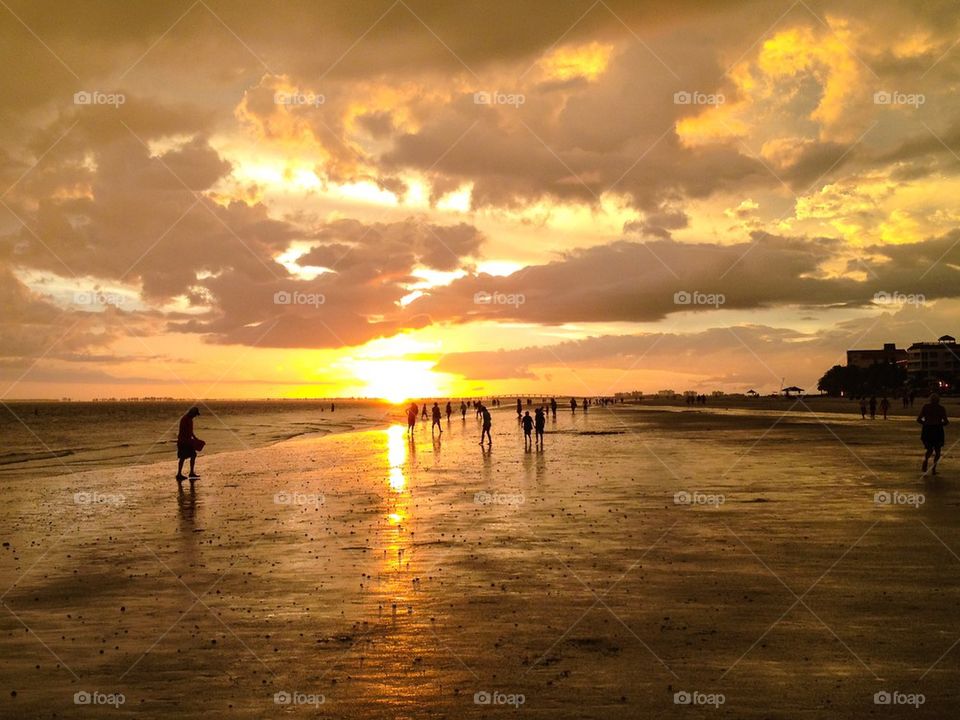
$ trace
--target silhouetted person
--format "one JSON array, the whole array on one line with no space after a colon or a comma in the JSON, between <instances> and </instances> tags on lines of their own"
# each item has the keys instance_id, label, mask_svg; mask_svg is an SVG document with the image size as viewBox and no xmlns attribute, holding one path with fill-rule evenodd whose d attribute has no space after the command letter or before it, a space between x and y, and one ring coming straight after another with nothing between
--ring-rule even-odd
<instances>
[{"instance_id":1,"label":"silhouetted person","mask_svg":"<svg viewBox=\"0 0 960 720\"><path fill-rule=\"evenodd\" d=\"M587 398L584 398L582 404L582 408L584 413L586 414L588 410L588 408L589 402Z\"/></svg>"},{"instance_id":2,"label":"silhouetted person","mask_svg":"<svg viewBox=\"0 0 960 720\"><path fill-rule=\"evenodd\" d=\"M935 474L945 440L944 428L949 422L944 408L940 403L939 396L935 393L930 396L928 403L923 406L916 420L922 425L921 440L925 448L925 455L921 469L926 474L931 455L933 455L933 465L930 473Z\"/></svg>"},{"instance_id":3,"label":"silhouetted person","mask_svg":"<svg viewBox=\"0 0 960 720\"><path fill-rule=\"evenodd\" d=\"M876 415L877 405L877 400L875 396L871 396L869 404L870 415L871 419L875 419Z\"/></svg>"},{"instance_id":4,"label":"silhouetted person","mask_svg":"<svg viewBox=\"0 0 960 720\"><path fill-rule=\"evenodd\" d=\"M492 423L491 415L486 407L481 403L479 407L480 413L482 420L482 431L479 444L483 445L484 436L486 436L488 440L488 445L492 445L491 427Z\"/></svg>"},{"instance_id":5,"label":"silhouetted person","mask_svg":"<svg viewBox=\"0 0 960 720\"><path fill-rule=\"evenodd\" d=\"M453 411L451 402L448 401L446 405L446 416L449 423Z\"/></svg>"},{"instance_id":6,"label":"silhouetted person","mask_svg":"<svg viewBox=\"0 0 960 720\"><path fill-rule=\"evenodd\" d=\"M551 398L550 402L550 406L552 415L555 419L556 416L557 410L557 403L555 398Z\"/></svg>"},{"instance_id":7,"label":"silhouetted person","mask_svg":"<svg viewBox=\"0 0 960 720\"><path fill-rule=\"evenodd\" d=\"M570 403L570 407L572 412L576 412L577 408L577 402L575 398L571 398Z\"/></svg>"},{"instance_id":8,"label":"silhouetted person","mask_svg":"<svg viewBox=\"0 0 960 720\"><path fill-rule=\"evenodd\" d=\"M543 441L546 416L544 409L538 408L535 412L534 424L536 433L536 443L542 447Z\"/></svg>"},{"instance_id":9,"label":"silhouetted person","mask_svg":"<svg viewBox=\"0 0 960 720\"><path fill-rule=\"evenodd\" d=\"M424 400L422 408L422 419L427 421L428 417L428 406L426 401Z\"/></svg>"},{"instance_id":10,"label":"silhouetted person","mask_svg":"<svg viewBox=\"0 0 960 720\"><path fill-rule=\"evenodd\" d=\"M197 454L197 445L202 442L194 435L194 418L200 415L200 411L195 405L180 419L177 440L178 468L176 478L179 483L186 479L182 472L185 460L190 460L189 477L192 480L199 478L195 471L195 465Z\"/></svg>"},{"instance_id":11,"label":"silhouetted person","mask_svg":"<svg viewBox=\"0 0 960 720\"><path fill-rule=\"evenodd\" d=\"M467 410L467 406L465 402L463 401L462 400L460 407L461 415L463 420L465 420Z\"/></svg>"},{"instance_id":12,"label":"silhouetted person","mask_svg":"<svg viewBox=\"0 0 960 720\"><path fill-rule=\"evenodd\" d=\"M866 419L867 405L867 401L865 397L861 397L859 405L861 413L862 419Z\"/></svg>"},{"instance_id":13,"label":"silhouetted person","mask_svg":"<svg viewBox=\"0 0 960 720\"><path fill-rule=\"evenodd\" d=\"M413 434L419 413L419 409L416 403L414 401L407 409L407 415L408 433Z\"/></svg>"},{"instance_id":14,"label":"silhouetted person","mask_svg":"<svg viewBox=\"0 0 960 720\"><path fill-rule=\"evenodd\" d=\"M522 406L521 399L517 397L516 406L516 410L517 414L518 422L520 422L522 414Z\"/></svg>"},{"instance_id":15,"label":"silhouetted person","mask_svg":"<svg viewBox=\"0 0 960 720\"><path fill-rule=\"evenodd\" d=\"M532 433L534 422L528 411L526 411L522 417L521 423L522 425L524 435L525 449L529 449L532 443Z\"/></svg>"},{"instance_id":16,"label":"silhouetted person","mask_svg":"<svg viewBox=\"0 0 960 720\"><path fill-rule=\"evenodd\" d=\"M888 414L890 406L890 403L887 397L883 397L880 402L879 408L884 420L888 419Z\"/></svg>"},{"instance_id":17,"label":"silhouetted person","mask_svg":"<svg viewBox=\"0 0 960 720\"><path fill-rule=\"evenodd\" d=\"M331 414L332 413L335 411L335 405L332 401L330 407Z\"/></svg>"},{"instance_id":18,"label":"silhouetted person","mask_svg":"<svg viewBox=\"0 0 960 720\"><path fill-rule=\"evenodd\" d=\"M439 428L441 435L443 431L441 425L441 411L439 406L437 402L434 402L432 409L432 417L431 434L433 434L434 428Z\"/></svg>"}]
</instances>

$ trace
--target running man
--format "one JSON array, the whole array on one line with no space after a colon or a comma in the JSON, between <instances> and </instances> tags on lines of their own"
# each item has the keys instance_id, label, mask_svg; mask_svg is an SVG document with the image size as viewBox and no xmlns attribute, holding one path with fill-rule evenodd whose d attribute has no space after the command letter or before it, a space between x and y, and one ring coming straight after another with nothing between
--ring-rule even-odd
<instances>
[{"instance_id":1,"label":"running man","mask_svg":"<svg viewBox=\"0 0 960 720\"><path fill-rule=\"evenodd\" d=\"M439 406L437 402L434 402L432 410L432 419L431 434L433 435L434 428L439 429L441 435L443 431L441 425L441 411Z\"/></svg>"},{"instance_id":2,"label":"running man","mask_svg":"<svg viewBox=\"0 0 960 720\"><path fill-rule=\"evenodd\" d=\"M530 449L532 444L532 431L534 423L528 411L526 411L522 417L521 421L524 435L524 442L526 451Z\"/></svg>"},{"instance_id":3,"label":"running man","mask_svg":"<svg viewBox=\"0 0 960 720\"><path fill-rule=\"evenodd\" d=\"M482 420L482 431L479 443L482 447L484 436L486 436L488 440L488 446L492 446L491 426L492 422L491 416L488 409L481 402L479 409Z\"/></svg>"},{"instance_id":4,"label":"running man","mask_svg":"<svg viewBox=\"0 0 960 720\"><path fill-rule=\"evenodd\" d=\"M933 463L930 474L936 475L936 468L941 456L941 451L945 441L944 427L949 423L945 409L940 404L940 397L935 393L930 396L928 403L923 406L917 419L918 423L922 425L921 440L925 448L925 455L921 469L923 473L927 473L929 460L933 454Z\"/></svg>"},{"instance_id":5,"label":"running man","mask_svg":"<svg viewBox=\"0 0 960 720\"><path fill-rule=\"evenodd\" d=\"M182 473L185 460L189 459L189 477L191 481L199 478L195 471L195 465L197 454L195 443L199 439L194 435L193 419L201 414L197 406L193 406L180 420L177 441L178 467L176 479L179 483L188 478Z\"/></svg>"}]
</instances>

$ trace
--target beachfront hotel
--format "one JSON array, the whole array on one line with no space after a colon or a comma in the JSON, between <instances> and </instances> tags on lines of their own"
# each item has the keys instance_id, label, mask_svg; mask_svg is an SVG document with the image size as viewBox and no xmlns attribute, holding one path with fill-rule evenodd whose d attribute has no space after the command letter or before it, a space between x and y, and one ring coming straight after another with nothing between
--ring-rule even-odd
<instances>
[{"instance_id":1,"label":"beachfront hotel","mask_svg":"<svg viewBox=\"0 0 960 720\"><path fill-rule=\"evenodd\" d=\"M847 365L865 369L877 364L899 364L905 368L911 381L916 385L938 386L942 389L954 388L960 379L960 346L952 335L943 335L935 341L924 341L916 342L906 349L896 347L896 343L885 343L881 349L856 349L847 351Z\"/></svg>"}]
</instances>

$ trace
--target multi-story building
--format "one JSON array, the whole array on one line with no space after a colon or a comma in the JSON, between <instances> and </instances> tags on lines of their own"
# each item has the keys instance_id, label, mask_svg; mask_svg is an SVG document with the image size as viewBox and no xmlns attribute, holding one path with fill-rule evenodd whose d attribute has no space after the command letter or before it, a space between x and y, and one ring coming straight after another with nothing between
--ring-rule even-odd
<instances>
[{"instance_id":1,"label":"multi-story building","mask_svg":"<svg viewBox=\"0 0 960 720\"><path fill-rule=\"evenodd\" d=\"M915 384L939 388L943 390L955 389L960 383L960 347L954 337L946 335L941 337L935 342L916 342L907 349L907 369L909 375Z\"/></svg>"},{"instance_id":2,"label":"multi-story building","mask_svg":"<svg viewBox=\"0 0 960 720\"><path fill-rule=\"evenodd\" d=\"M908 360L908 351L904 349L898 349L894 343L885 343L882 349L847 350L847 366L854 366L865 369L877 364L906 364Z\"/></svg>"}]
</instances>

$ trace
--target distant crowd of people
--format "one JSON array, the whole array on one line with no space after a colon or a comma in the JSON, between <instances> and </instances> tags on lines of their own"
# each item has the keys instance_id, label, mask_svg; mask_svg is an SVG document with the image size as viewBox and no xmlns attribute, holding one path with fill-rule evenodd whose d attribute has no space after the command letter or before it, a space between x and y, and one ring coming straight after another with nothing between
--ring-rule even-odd
<instances>
[{"instance_id":1,"label":"distant crowd of people","mask_svg":"<svg viewBox=\"0 0 960 720\"><path fill-rule=\"evenodd\" d=\"M926 451L921 468L923 473L936 473L945 441L945 427L950 423L938 395L933 393L915 420L921 425L921 441ZM195 466L198 452L204 448L205 442L196 436L194 430L194 419L200 415L199 407L193 406L180 418L176 445L178 461L176 480L180 483L188 479L192 482L199 478ZM557 398L542 398L531 417L532 398L527 398L525 410L522 398L516 398L517 422L523 433L525 449L543 449L546 421L548 414L556 421L558 406ZM408 432L412 437L418 418L431 419L431 436L443 433L442 419L445 413L448 424L455 411L452 401L448 400L442 410L439 401L434 401L431 408L426 400L420 405L413 401L406 409ZM460 418L465 422L468 411L471 407L482 427L478 445L492 446L492 416L487 406L480 400L474 400L468 405L466 400L461 400L459 406ZM868 411L871 419L875 419L879 411L885 421L888 417L891 403L887 397L861 397L859 405L862 418L866 419ZM582 398L579 403L575 397L570 397L569 406L572 413L579 411L587 413L591 405L606 406L618 402L613 398ZM692 395L687 397L687 405L706 404L706 395ZM911 392L903 395L903 408L913 407L915 393ZM493 397L489 403L494 407L500 407L501 400ZM184 464L189 461L189 475L183 475ZM330 403L330 411L335 412L335 405Z\"/></svg>"}]
</instances>

